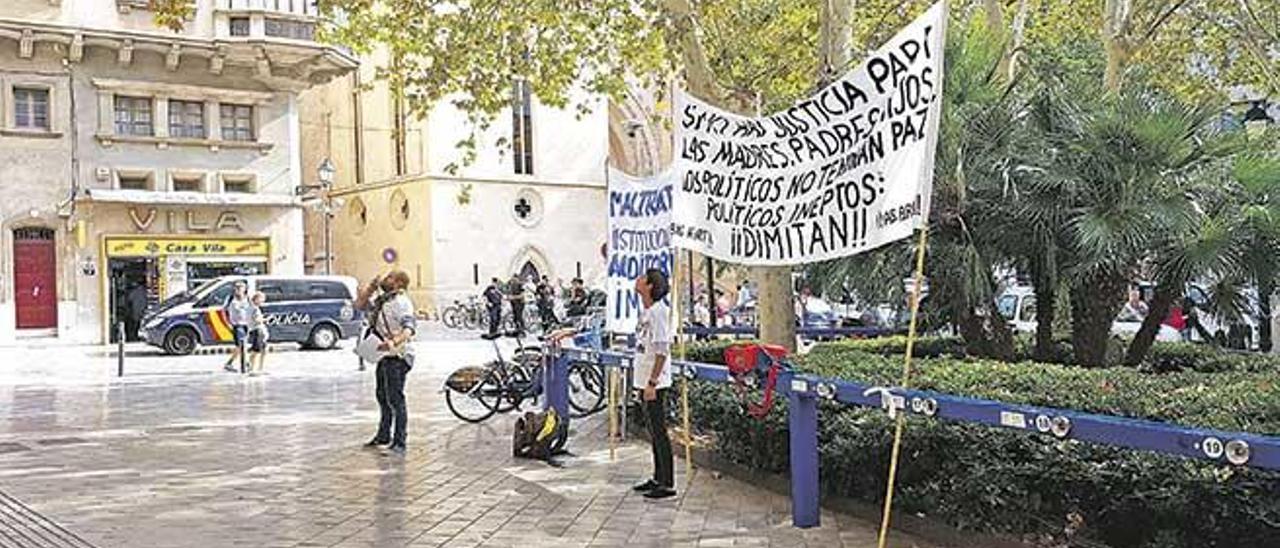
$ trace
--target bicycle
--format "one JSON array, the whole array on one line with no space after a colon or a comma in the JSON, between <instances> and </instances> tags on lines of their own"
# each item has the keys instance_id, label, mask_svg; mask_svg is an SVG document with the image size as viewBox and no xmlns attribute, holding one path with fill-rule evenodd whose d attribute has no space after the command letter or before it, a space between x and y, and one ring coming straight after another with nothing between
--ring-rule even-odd
<instances>
[{"instance_id":1,"label":"bicycle","mask_svg":"<svg viewBox=\"0 0 1280 548\"><path fill-rule=\"evenodd\" d=\"M474 330L483 325L487 316L485 306L481 304L478 298L470 295L465 301L455 301L443 311L441 319L447 328L454 329Z\"/></svg>"},{"instance_id":2,"label":"bicycle","mask_svg":"<svg viewBox=\"0 0 1280 548\"><path fill-rule=\"evenodd\" d=\"M520 406L526 397L536 396L533 378L529 373L528 363L541 363L542 356L541 349L524 347L522 339L516 336L517 348L511 362L504 358L496 338L491 339L497 359L480 366L467 366L454 371L446 380L444 388L447 406L454 415L467 422L476 423L482 422L498 412L508 412Z\"/></svg>"},{"instance_id":3,"label":"bicycle","mask_svg":"<svg viewBox=\"0 0 1280 548\"><path fill-rule=\"evenodd\" d=\"M454 415L467 422L479 423L498 413L505 413L521 408L527 399L536 400L544 394L542 380L546 355L540 347L526 347L521 337L516 336L517 348L511 360L504 359L496 339L491 339L497 358L484 365L463 367L451 374L445 384L446 404ZM600 368L588 362L574 361L568 368L570 418L582 418L604 409L604 375Z\"/></svg>"}]
</instances>

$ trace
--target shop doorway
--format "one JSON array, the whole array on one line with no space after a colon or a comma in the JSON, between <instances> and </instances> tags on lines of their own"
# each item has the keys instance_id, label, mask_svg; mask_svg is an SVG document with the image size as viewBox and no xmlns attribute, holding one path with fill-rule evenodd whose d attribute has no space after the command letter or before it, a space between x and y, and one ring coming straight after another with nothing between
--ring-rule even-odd
<instances>
[{"instance_id":1,"label":"shop doorway","mask_svg":"<svg viewBox=\"0 0 1280 548\"><path fill-rule=\"evenodd\" d=\"M117 324L122 321L125 325L126 341L140 341L139 331L142 319L149 310L158 304L161 293L159 269L159 263L156 258L113 258L108 261L108 270L110 289L110 342L118 342Z\"/></svg>"},{"instance_id":2,"label":"shop doorway","mask_svg":"<svg viewBox=\"0 0 1280 548\"><path fill-rule=\"evenodd\" d=\"M22 228L14 230L13 262L14 268L14 289L17 329L48 329L57 327L56 253L54 230L46 228Z\"/></svg>"}]
</instances>

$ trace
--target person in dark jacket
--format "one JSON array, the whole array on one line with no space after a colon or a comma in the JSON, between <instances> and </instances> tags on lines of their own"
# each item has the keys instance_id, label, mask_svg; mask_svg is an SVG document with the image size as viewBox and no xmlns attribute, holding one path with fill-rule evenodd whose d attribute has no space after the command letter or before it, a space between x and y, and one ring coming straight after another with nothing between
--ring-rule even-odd
<instances>
[{"instance_id":1,"label":"person in dark jacket","mask_svg":"<svg viewBox=\"0 0 1280 548\"><path fill-rule=\"evenodd\" d=\"M513 275L506 287L507 298L510 302L514 325L516 333L523 334L526 329L524 318L524 307L525 303L524 290L524 285L518 275Z\"/></svg>"},{"instance_id":2,"label":"person in dark jacket","mask_svg":"<svg viewBox=\"0 0 1280 548\"><path fill-rule=\"evenodd\" d=\"M583 316L587 314L588 302L588 294L584 287L584 281L580 278L574 278L571 283L571 287L568 292L568 296L566 310L569 317L574 318Z\"/></svg>"},{"instance_id":3,"label":"person in dark jacket","mask_svg":"<svg viewBox=\"0 0 1280 548\"><path fill-rule=\"evenodd\" d=\"M139 340L139 331L141 326L141 322L147 311L148 305L148 299L146 287L144 283L138 283L133 286L126 295L127 308L126 331L126 340L131 341Z\"/></svg>"},{"instance_id":4,"label":"person in dark jacket","mask_svg":"<svg viewBox=\"0 0 1280 548\"><path fill-rule=\"evenodd\" d=\"M501 287L502 283L497 277L491 279L491 284L486 288L483 294L487 305L488 323L489 326L488 333L489 338L494 338L498 336L501 322L502 308L504 297Z\"/></svg>"},{"instance_id":5,"label":"person in dark jacket","mask_svg":"<svg viewBox=\"0 0 1280 548\"><path fill-rule=\"evenodd\" d=\"M549 332L554 330L559 322L554 310L554 291L547 276L543 276L536 287L536 300L539 316L540 317L544 332Z\"/></svg>"}]
</instances>

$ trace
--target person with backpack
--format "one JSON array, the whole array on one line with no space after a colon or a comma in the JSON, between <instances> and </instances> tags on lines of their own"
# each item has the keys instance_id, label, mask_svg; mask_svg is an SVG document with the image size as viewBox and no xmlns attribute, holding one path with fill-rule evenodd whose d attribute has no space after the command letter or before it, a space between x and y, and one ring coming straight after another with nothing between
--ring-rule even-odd
<instances>
[{"instance_id":1,"label":"person with backpack","mask_svg":"<svg viewBox=\"0 0 1280 548\"><path fill-rule=\"evenodd\" d=\"M404 389L406 378L414 362L413 346L409 344L416 332L416 319L414 305L405 292L410 282L409 276L403 271L395 270L382 277L376 277L359 292L355 307L368 313L371 332L383 341L378 345L378 351L386 353L377 361L376 374L377 378L376 395L381 414L378 430L373 439L364 445L370 448L387 446L390 452L403 456L406 450L408 420Z\"/></svg>"},{"instance_id":2,"label":"person with backpack","mask_svg":"<svg viewBox=\"0 0 1280 548\"><path fill-rule=\"evenodd\" d=\"M636 335L637 347L633 381L635 387L641 387L641 399L651 440L654 471L651 479L632 488L648 499L663 499L675 496L674 483L674 460L666 422L666 404L672 383L669 360L672 337L670 322L670 306L664 301L670 290L668 279L660 270L651 268L636 280L635 289L643 306Z\"/></svg>"},{"instance_id":3,"label":"person with backpack","mask_svg":"<svg viewBox=\"0 0 1280 548\"><path fill-rule=\"evenodd\" d=\"M507 298L509 300L515 328L516 334L523 334L526 330L524 314L525 297L524 296L525 290L524 285L518 275L513 275L508 283L506 288Z\"/></svg>"},{"instance_id":4,"label":"person with backpack","mask_svg":"<svg viewBox=\"0 0 1280 548\"><path fill-rule=\"evenodd\" d=\"M488 324L488 337L493 338L498 337L501 323L502 306L504 297L501 287L501 281L496 277L491 279L491 283L485 290L483 294L487 306Z\"/></svg>"}]
</instances>

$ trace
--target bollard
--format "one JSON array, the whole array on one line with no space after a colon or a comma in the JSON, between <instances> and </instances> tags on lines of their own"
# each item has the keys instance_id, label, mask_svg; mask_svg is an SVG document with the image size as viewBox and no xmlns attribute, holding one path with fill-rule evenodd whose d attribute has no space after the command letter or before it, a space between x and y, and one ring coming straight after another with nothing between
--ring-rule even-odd
<instances>
[{"instance_id":1,"label":"bollard","mask_svg":"<svg viewBox=\"0 0 1280 548\"><path fill-rule=\"evenodd\" d=\"M240 342L238 343L240 363L240 374L245 374L247 373L246 338L248 337L241 337Z\"/></svg>"},{"instance_id":2,"label":"bollard","mask_svg":"<svg viewBox=\"0 0 1280 548\"><path fill-rule=\"evenodd\" d=\"M569 394L567 376L569 361L568 356L555 350L550 350L552 353L544 370L544 386L546 390L546 407L555 409L558 415L565 418L569 417Z\"/></svg>"},{"instance_id":3,"label":"bollard","mask_svg":"<svg viewBox=\"0 0 1280 548\"><path fill-rule=\"evenodd\" d=\"M793 526L803 528L817 527L820 523L819 490L819 461L817 427L817 399L813 391L813 382L806 380L796 379L790 383L789 406L789 431L791 490Z\"/></svg>"},{"instance_id":4,"label":"bollard","mask_svg":"<svg viewBox=\"0 0 1280 548\"><path fill-rule=\"evenodd\" d=\"M123 322L118 322L117 327L117 345L118 367L118 377L122 377L124 373L125 347L125 340L126 336L125 325Z\"/></svg>"}]
</instances>

